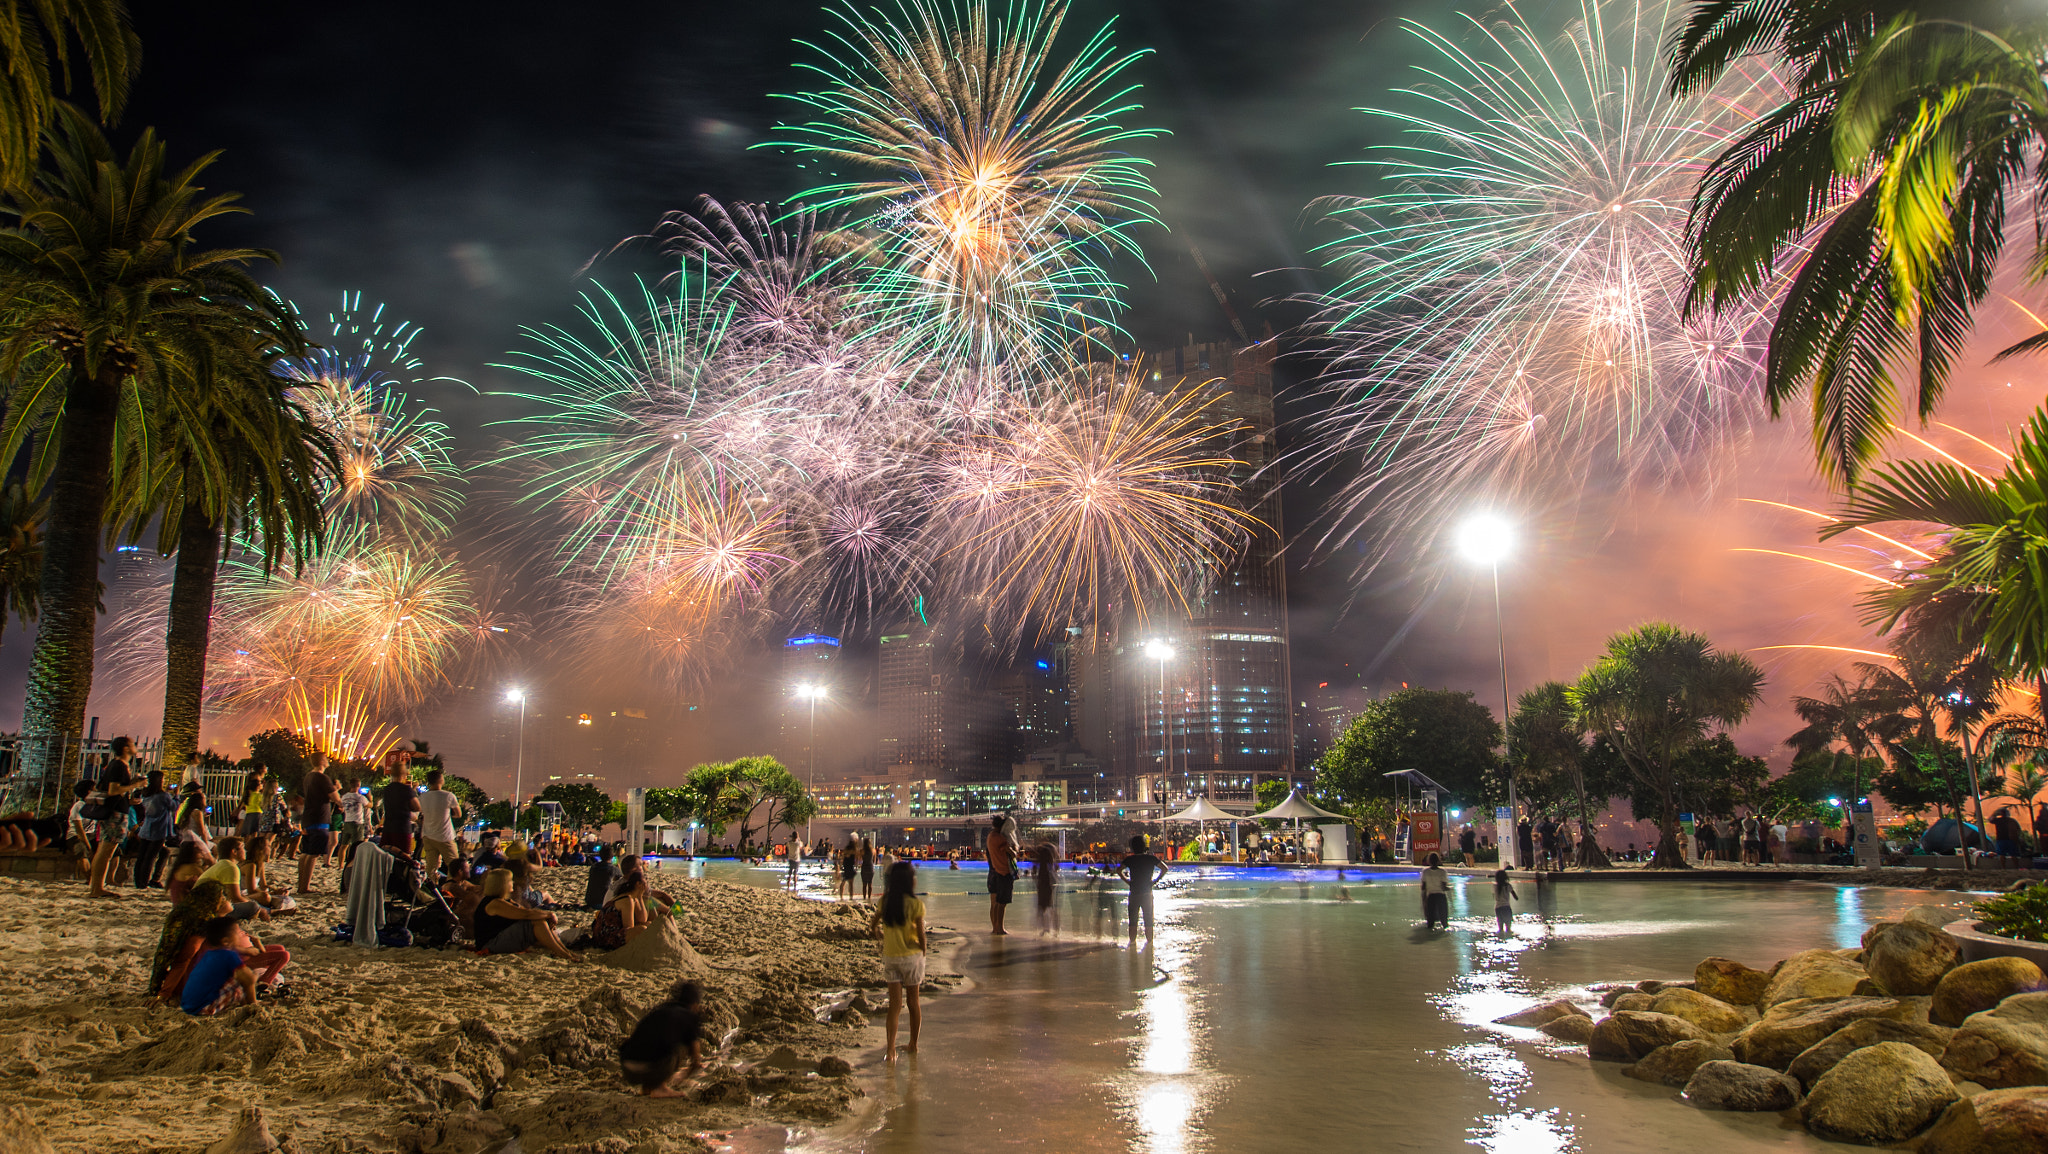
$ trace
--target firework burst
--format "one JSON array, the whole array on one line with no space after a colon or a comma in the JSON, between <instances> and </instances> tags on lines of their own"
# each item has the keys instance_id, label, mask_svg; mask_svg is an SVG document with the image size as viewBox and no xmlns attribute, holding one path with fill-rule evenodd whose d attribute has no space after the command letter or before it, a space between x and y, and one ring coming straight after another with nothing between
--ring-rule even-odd
<instances>
[{"instance_id":1,"label":"firework burst","mask_svg":"<svg viewBox=\"0 0 2048 1154\"><path fill-rule=\"evenodd\" d=\"M1760 69L1736 70L1711 92L1671 97L1659 53L1675 3L1584 0L1581 19L1553 46L1517 14L1494 26L1478 25L1471 47L1424 26L1407 27L1436 57L1411 95L1421 111L1363 110L1408 135L1413 142L1377 149L1365 162L1389 191L1325 205L1340 236L1322 251L1344 281L1320 300L1314 328L1332 361L1321 387L1332 404L1315 428L1314 464L1355 472L1322 538L1325 545L1362 544L1372 565L1393 541L1434 534L1469 505L1567 506L1594 492L1707 474L1761 413L1757 387L1768 304L1687 319L1684 231L1691 192L1702 169L1781 89Z\"/></svg>"}]
</instances>

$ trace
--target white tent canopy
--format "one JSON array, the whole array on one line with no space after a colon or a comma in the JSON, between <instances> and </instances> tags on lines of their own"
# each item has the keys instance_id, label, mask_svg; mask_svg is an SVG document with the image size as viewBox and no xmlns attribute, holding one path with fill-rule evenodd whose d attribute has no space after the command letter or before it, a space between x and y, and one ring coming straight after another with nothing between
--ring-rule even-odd
<instances>
[{"instance_id":1,"label":"white tent canopy","mask_svg":"<svg viewBox=\"0 0 2048 1154\"><path fill-rule=\"evenodd\" d=\"M1209 820L1234 820L1233 815L1210 802L1206 797L1199 797L1185 810L1168 816L1166 820L1186 822L1205 822Z\"/></svg>"},{"instance_id":2,"label":"white tent canopy","mask_svg":"<svg viewBox=\"0 0 2048 1154\"><path fill-rule=\"evenodd\" d=\"M1309 819L1318 817L1345 820L1342 815L1323 810L1311 804L1301 797L1300 790L1292 790L1285 800L1270 810L1250 815L1256 819Z\"/></svg>"}]
</instances>

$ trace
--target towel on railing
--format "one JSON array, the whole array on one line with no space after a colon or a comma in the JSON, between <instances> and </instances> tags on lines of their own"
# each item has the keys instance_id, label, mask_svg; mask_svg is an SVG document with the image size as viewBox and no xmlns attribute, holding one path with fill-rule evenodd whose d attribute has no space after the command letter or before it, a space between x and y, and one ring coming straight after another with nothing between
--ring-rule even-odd
<instances>
[{"instance_id":1,"label":"towel on railing","mask_svg":"<svg viewBox=\"0 0 2048 1154\"><path fill-rule=\"evenodd\" d=\"M378 944L378 931L382 928L385 892L395 858L375 844L366 842L359 846L352 869L346 908L346 920L353 925L353 941L356 945L375 948Z\"/></svg>"}]
</instances>

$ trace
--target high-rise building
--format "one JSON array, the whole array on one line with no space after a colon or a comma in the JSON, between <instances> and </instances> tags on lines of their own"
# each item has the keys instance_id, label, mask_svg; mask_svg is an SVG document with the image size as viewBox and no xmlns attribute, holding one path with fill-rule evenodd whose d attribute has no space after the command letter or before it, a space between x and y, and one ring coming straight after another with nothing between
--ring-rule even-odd
<instances>
[{"instance_id":1,"label":"high-rise building","mask_svg":"<svg viewBox=\"0 0 2048 1154\"><path fill-rule=\"evenodd\" d=\"M946 781L1008 776L1010 738L1001 697L977 687L933 626L920 622L881 637L878 674L879 714L878 761L893 773L904 766Z\"/></svg>"},{"instance_id":2,"label":"high-rise building","mask_svg":"<svg viewBox=\"0 0 2048 1154\"><path fill-rule=\"evenodd\" d=\"M1012 760L1022 759L1034 751L1057 746L1069 741L1070 729L1066 686L1053 653L1031 655L1024 668L1007 675L996 684L996 691L1006 709L1012 744Z\"/></svg>"},{"instance_id":3,"label":"high-rise building","mask_svg":"<svg viewBox=\"0 0 2048 1154\"><path fill-rule=\"evenodd\" d=\"M825 728L818 742L821 748L829 741L833 711L829 703L844 693L839 677L842 648L841 639L815 632L788 637L779 650L779 677L774 689L780 696L778 739L773 754L785 767L802 776L813 767L813 733L820 732L814 724L813 709L821 711L816 720ZM822 700L807 696L803 691L824 690Z\"/></svg>"},{"instance_id":4,"label":"high-rise building","mask_svg":"<svg viewBox=\"0 0 2048 1154\"><path fill-rule=\"evenodd\" d=\"M1108 656L1111 712L1108 739L1120 767L1136 781L1137 800L1202 794L1216 798L1248 799L1259 781L1296 777L1285 571L1280 552L1284 534L1278 490L1261 473L1275 458L1272 340L1241 349L1224 344L1196 343L1146 354L1143 380L1156 391L1208 387L1216 392L1206 415L1237 426L1223 450L1236 461L1229 476L1250 499L1250 511L1261 523L1236 557L1206 574L1187 606L1154 606L1145 625L1123 624ZM1174 652L1163 664L1151 653L1155 639Z\"/></svg>"}]
</instances>

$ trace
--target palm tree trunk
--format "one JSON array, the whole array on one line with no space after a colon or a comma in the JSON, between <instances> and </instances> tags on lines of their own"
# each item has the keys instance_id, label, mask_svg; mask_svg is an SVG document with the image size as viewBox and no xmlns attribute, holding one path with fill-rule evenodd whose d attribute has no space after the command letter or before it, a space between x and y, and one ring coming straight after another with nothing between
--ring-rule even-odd
<instances>
[{"instance_id":1,"label":"palm tree trunk","mask_svg":"<svg viewBox=\"0 0 2048 1154\"><path fill-rule=\"evenodd\" d=\"M27 760L30 775L60 780L81 736L92 682L94 638L100 599L99 565L106 504L109 492L121 370L106 363L95 377L77 368L71 370L52 479L38 594L40 605L36 642L32 651L23 712L22 737L30 742Z\"/></svg>"},{"instance_id":2,"label":"palm tree trunk","mask_svg":"<svg viewBox=\"0 0 2048 1154\"><path fill-rule=\"evenodd\" d=\"M180 517L178 549L168 613L166 683L162 726L163 765L182 765L195 750L199 733L212 610L222 546L222 529L195 504L187 503Z\"/></svg>"}]
</instances>

